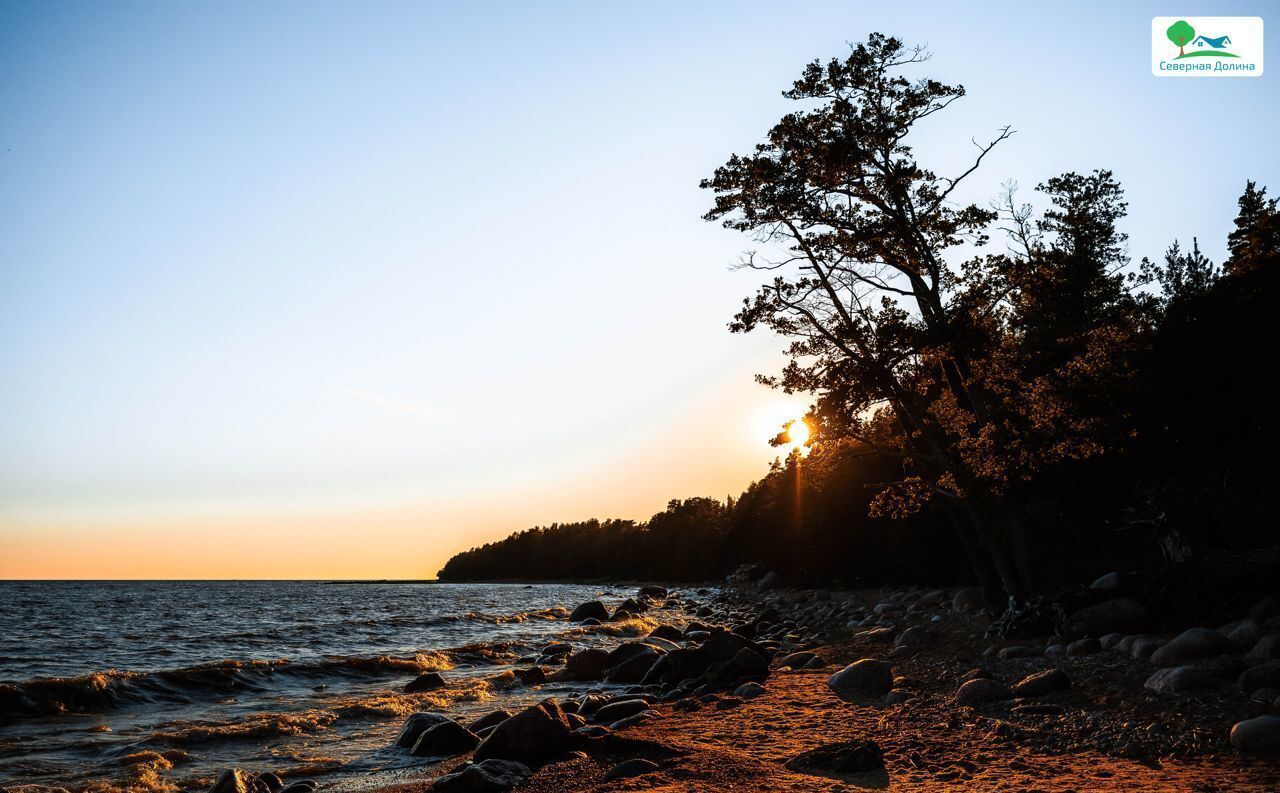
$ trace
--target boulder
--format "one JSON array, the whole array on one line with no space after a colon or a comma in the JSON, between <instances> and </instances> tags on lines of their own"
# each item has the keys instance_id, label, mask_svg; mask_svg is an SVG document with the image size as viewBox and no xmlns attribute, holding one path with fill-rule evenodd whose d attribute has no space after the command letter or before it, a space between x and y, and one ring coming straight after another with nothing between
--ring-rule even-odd
<instances>
[{"instance_id":1,"label":"boulder","mask_svg":"<svg viewBox=\"0 0 1280 793\"><path fill-rule=\"evenodd\" d=\"M642 699L625 699L618 701L612 702L600 708L594 715L594 721L601 723L613 723L650 709L649 703Z\"/></svg>"},{"instance_id":2,"label":"boulder","mask_svg":"<svg viewBox=\"0 0 1280 793\"><path fill-rule=\"evenodd\" d=\"M852 637L873 644L892 644L895 637L895 632L893 628L885 626L881 626L858 632Z\"/></svg>"},{"instance_id":3,"label":"boulder","mask_svg":"<svg viewBox=\"0 0 1280 793\"><path fill-rule=\"evenodd\" d=\"M263 783L272 793L283 790L285 787L283 780L273 772L266 771L257 773L259 781Z\"/></svg>"},{"instance_id":4,"label":"boulder","mask_svg":"<svg viewBox=\"0 0 1280 793\"><path fill-rule=\"evenodd\" d=\"M601 680L610 654L602 649L591 648L582 650L568 657L564 667L557 675L558 679L581 682Z\"/></svg>"},{"instance_id":5,"label":"boulder","mask_svg":"<svg viewBox=\"0 0 1280 793\"><path fill-rule=\"evenodd\" d=\"M1245 752L1271 752L1280 751L1280 716L1272 715L1265 715L1239 722L1232 727L1230 734L1230 742L1233 747Z\"/></svg>"},{"instance_id":6,"label":"boulder","mask_svg":"<svg viewBox=\"0 0 1280 793\"><path fill-rule=\"evenodd\" d=\"M994 677L990 671L981 667L975 667L963 675L961 679L962 683L978 679L993 679Z\"/></svg>"},{"instance_id":7,"label":"boulder","mask_svg":"<svg viewBox=\"0 0 1280 793\"><path fill-rule=\"evenodd\" d=\"M801 651L793 653L787 655L778 660L777 665L779 669L787 669L802 668L812 659L818 657L815 653L807 651Z\"/></svg>"},{"instance_id":8,"label":"boulder","mask_svg":"<svg viewBox=\"0 0 1280 793\"><path fill-rule=\"evenodd\" d=\"M1136 660L1141 660L1150 658L1154 652L1166 644L1167 640L1161 637L1147 636L1138 636L1133 640L1129 655Z\"/></svg>"},{"instance_id":9,"label":"boulder","mask_svg":"<svg viewBox=\"0 0 1280 793\"><path fill-rule=\"evenodd\" d=\"M1146 625L1149 618L1149 611L1143 603L1131 597L1117 597L1080 609L1069 616L1064 625L1064 634L1071 639L1086 636L1100 636L1113 632L1128 633L1137 631Z\"/></svg>"},{"instance_id":10,"label":"boulder","mask_svg":"<svg viewBox=\"0 0 1280 793\"><path fill-rule=\"evenodd\" d=\"M1175 693L1210 688L1215 685L1215 680L1208 672L1198 667L1187 665L1159 669L1148 678L1144 685L1146 689L1159 693Z\"/></svg>"},{"instance_id":11,"label":"boulder","mask_svg":"<svg viewBox=\"0 0 1280 793\"><path fill-rule=\"evenodd\" d=\"M513 760L531 766L536 766L566 751L569 745L572 728L564 711L553 700L545 700L511 717L497 726L477 747L474 756L477 761L492 759Z\"/></svg>"},{"instance_id":12,"label":"boulder","mask_svg":"<svg viewBox=\"0 0 1280 793\"><path fill-rule=\"evenodd\" d=\"M1059 669L1049 669L1026 676L1012 687L1014 692L1018 697L1028 697L1041 696L1071 688L1071 682L1066 673Z\"/></svg>"},{"instance_id":13,"label":"boulder","mask_svg":"<svg viewBox=\"0 0 1280 793\"><path fill-rule=\"evenodd\" d=\"M1249 694L1258 689L1265 688L1280 688L1280 661L1268 661L1245 670L1239 675L1238 682L1240 688L1245 694Z\"/></svg>"},{"instance_id":14,"label":"boulder","mask_svg":"<svg viewBox=\"0 0 1280 793\"><path fill-rule=\"evenodd\" d=\"M669 593L666 587L653 585L641 586L637 593L637 597L659 600L663 600L667 598Z\"/></svg>"},{"instance_id":15,"label":"boulder","mask_svg":"<svg viewBox=\"0 0 1280 793\"><path fill-rule=\"evenodd\" d=\"M585 602L576 607L570 615L569 620L576 622L581 622L588 619L596 619L602 622L608 620L610 616L607 607L599 600Z\"/></svg>"},{"instance_id":16,"label":"boulder","mask_svg":"<svg viewBox=\"0 0 1280 793\"><path fill-rule=\"evenodd\" d=\"M1280 660L1280 635L1268 635L1260 638L1253 646L1247 654L1247 658L1251 660L1261 661L1272 660Z\"/></svg>"},{"instance_id":17,"label":"boulder","mask_svg":"<svg viewBox=\"0 0 1280 793\"><path fill-rule=\"evenodd\" d=\"M680 642L684 640L684 633L679 629L673 626L664 624L653 629L648 636L663 639L673 642Z\"/></svg>"},{"instance_id":18,"label":"boulder","mask_svg":"<svg viewBox=\"0 0 1280 793\"><path fill-rule=\"evenodd\" d=\"M1011 700L1014 696L1012 691L1004 684L988 678L974 678L960 686L955 695L956 704L962 706L977 706L993 702Z\"/></svg>"},{"instance_id":19,"label":"boulder","mask_svg":"<svg viewBox=\"0 0 1280 793\"><path fill-rule=\"evenodd\" d=\"M505 710L497 710L479 718L467 725L467 729L474 733L478 733L479 731L490 727L494 727L511 717L511 713Z\"/></svg>"},{"instance_id":20,"label":"boulder","mask_svg":"<svg viewBox=\"0 0 1280 793\"><path fill-rule=\"evenodd\" d=\"M1066 646L1066 654L1069 656L1078 656L1095 654L1103 648L1099 639L1091 637L1087 637L1072 642Z\"/></svg>"},{"instance_id":21,"label":"boulder","mask_svg":"<svg viewBox=\"0 0 1280 793\"><path fill-rule=\"evenodd\" d=\"M1237 647L1246 648L1252 646L1266 631L1258 621L1246 619L1230 623L1219 628L1217 631L1233 642Z\"/></svg>"},{"instance_id":22,"label":"boulder","mask_svg":"<svg viewBox=\"0 0 1280 793\"><path fill-rule=\"evenodd\" d=\"M454 721L449 720L430 727L421 734L411 751L412 756L426 756L443 758L467 753L478 745L481 739L471 731Z\"/></svg>"},{"instance_id":23,"label":"boulder","mask_svg":"<svg viewBox=\"0 0 1280 793\"><path fill-rule=\"evenodd\" d=\"M525 684L530 686L541 685L547 681L547 675L543 668L539 667L523 669L519 668L512 671L515 677Z\"/></svg>"},{"instance_id":24,"label":"boulder","mask_svg":"<svg viewBox=\"0 0 1280 793\"><path fill-rule=\"evenodd\" d=\"M504 793L522 784L531 774L530 768L518 762L496 759L489 759L466 767L462 771L443 776L436 780L431 789L439 793Z\"/></svg>"},{"instance_id":25,"label":"boulder","mask_svg":"<svg viewBox=\"0 0 1280 793\"><path fill-rule=\"evenodd\" d=\"M417 677L404 686L403 691L406 693L417 693L431 691L445 686L446 682L440 674L436 672L427 672Z\"/></svg>"},{"instance_id":26,"label":"boulder","mask_svg":"<svg viewBox=\"0 0 1280 793\"><path fill-rule=\"evenodd\" d=\"M1100 645L1103 650L1109 650L1117 648L1117 645L1125 638L1123 634L1114 632L1101 636Z\"/></svg>"},{"instance_id":27,"label":"boulder","mask_svg":"<svg viewBox=\"0 0 1280 793\"><path fill-rule=\"evenodd\" d=\"M237 768L231 768L222 772L210 789L208 793L268 793L269 787L255 775Z\"/></svg>"},{"instance_id":28,"label":"boulder","mask_svg":"<svg viewBox=\"0 0 1280 793\"><path fill-rule=\"evenodd\" d=\"M743 699L751 699L763 695L766 691L764 687L758 683L750 682L740 686L733 691L734 696Z\"/></svg>"},{"instance_id":29,"label":"boulder","mask_svg":"<svg viewBox=\"0 0 1280 793\"><path fill-rule=\"evenodd\" d=\"M1232 641L1217 631L1202 627L1195 627L1185 631L1172 640L1152 652L1151 662L1160 667L1169 667L1183 665L1188 661L1225 654L1234 651L1234 645Z\"/></svg>"},{"instance_id":30,"label":"boulder","mask_svg":"<svg viewBox=\"0 0 1280 793\"><path fill-rule=\"evenodd\" d=\"M618 646L608 654L603 671L603 680L615 683L636 683L641 681L654 664L663 654L660 650L647 644L635 642L628 642Z\"/></svg>"},{"instance_id":31,"label":"boulder","mask_svg":"<svg viewBox=\"0 0 1280 793\"><path fill-rule=\"evenodd\" d=\"M675 684L688 679L697 679L709 685L723 687L737 684L747 677L765 678L768 674L769 653L759 645L738 635L719 631L709 634L698 647L677 649L659 658L644 676L641 684Z\"/></svg>"},{"instance_id":32,"label":"boulder","mask_svg":"<svg viewBox=\"0 0 1280 793\"><path fill-rule=\"evenodd\" d=\"M626 779L639 776L660 770L660 765L650 760L642 758L634 758L614 765L605 775L605 782L621 779Z\"/></svg>"},{"instance_id":33,"label":"boulder","mask_svg":"<svg viewBox=\"0 0 1280 793\"><path fill-rule=\"evenodd\" d=\"M643 601L635 598L628 598L620 604L619 609L627 612L633 615L639 614L649 609L649 605Z\"/></svg>"},{"instance_id":34,"label":"boulder","mask_svg":"<svg viewBox=\"0 0 1280 793\"><path fill-rule=\"evenodd\" d=\"M839 696L870 696L881 697L892 688L893 675L890 665L875 659L862 659L849 665L829 678L828 685Z\"/></svg>"},{"instance_id":35,"label":"boulder","mask_svg":"<svg viewBox=\"0 0 1280 793\"><path fill-rule=\"evenodd\" d=\"M400 748L411 749L416 743L421 734L429 728L446 721L453 721L449 717L441 713L425 712L418 712L408 716L395 742L395 746Z\"/></svg>"}]
</instances>

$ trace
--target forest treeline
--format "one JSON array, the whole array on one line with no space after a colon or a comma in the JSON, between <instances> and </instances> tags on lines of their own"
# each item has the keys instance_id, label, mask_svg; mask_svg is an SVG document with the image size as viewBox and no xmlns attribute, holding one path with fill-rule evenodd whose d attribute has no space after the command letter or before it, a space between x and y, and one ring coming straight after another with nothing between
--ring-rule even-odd
<instances>
[{"instance_id":1,"label":"forest treeline","mask_svg":"<svg viewBox=\"0 0 1280 793\"><path fill-rule=\"evenodd\" d=\"M980 583L991 605L1012 613L1078 576L1128 565L1156 564L1184 575L1207 558L1276 544L1279 509L1275 386L1280 296L1280 211L1263 186L1245 183L1225 262L1209 262L1194 239L1173 241L1162 256L1132 260L1123 226L1128 207L1122 185L1111 171L1069 172L1044 181L1025 202L1011 183L990 206L960 203L956 191L1014 131L998 128L959 172L947 177L917 162L909 141L918 124L932 122L966 91L915 74L928 56L894 38L874 34L844 58L810 64L786 95L798 103L748 155L734 155L701 185L716 197L706 218L749 236L757 247L740 262L763 281L728 327L735 333L767 328L788 341L789 364L760 382L813 397L809 454L790 454L737 498L676 500L647 521L590 521L530 529L453 557L439 573L441 580L641 578L703 581L756 562L797 583Z\"/></svg>"}]
</instances>

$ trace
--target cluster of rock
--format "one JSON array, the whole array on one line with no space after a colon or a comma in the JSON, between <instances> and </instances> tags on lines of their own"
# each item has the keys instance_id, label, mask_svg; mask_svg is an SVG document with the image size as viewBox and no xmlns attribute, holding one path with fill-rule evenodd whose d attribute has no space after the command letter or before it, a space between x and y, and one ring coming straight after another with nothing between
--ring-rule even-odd
<instances>
[{"instance_id":1,"label":"cluster of rock","mask_svg":"<svg viewBox=\"0 0 1280 793\"><path fill-rule=\"evenodd\" d=\"M235 768L224 771L216 780L209 793L313 793L317 787L315 780L305 779L286 784L276 774L269 772L250 772Z\"/></svg>"},{"instance_id":2,"label":"cluster of rock","mask_svg":"<svg viewBox=\"0 0 1280 793\"><path fill-rule=\"evenodd\" d=\"M596 752L610 747L613 735L655 717L654 704L664 701L683 711L707 706L732 707L762 693L772 657L782 645L776 641L757 642L745 634L772 632L767 619L755 619L748 630L729 631L719 624L691 620L685 627L661 624L642 639L622 642L612 649L576 648L566 642L549 644L538 653L518 660L529 669L516 669L517 677L530 670L554 669L543 680L610 684L610 690L595 688L560 701L546 699L515 714L499 710L465 724L446 714L429 712L411 714L394 743L414 756L436 761L471 754L471 760L434 782L434 791L500 791L516 786L539 766L579 752ZM623 602L612 614L601 600L578 605L569 618L585 625L633 617L660 606L685 609L691 616L704 610L697 602L685 603L662 587L648 586ZM660 767L648 758L632 758L616 765L607 775L611 780L651 773ZM724 616L714 609L704 613Z\"/></svg>"},{"instance_id":3,"label":"cluster of rock","mask_svg":"<svg viewBox=\"0 0 1280 793\"><path fill-rule=\"evenodd\" d=\"M1107 654L1122 656L1150 668L1144 687L1154 695L1202 694L1235 687L1262 713L1246 714L1231 728L1229 742L1241 751L1280 752L1280 597L1267 595L1238 619L1215 628L1193 627L1172 635L1153 632L1153 615L1123 574L1111 573L1094 581L1080 603L1058 623L1056 635L1039 647L1028 643L990 646L987 655L997 660L1036 659L1053 664L1055 659ZM776 576L745 568L729 578L735 588L725 595L746 610L763 609L786 615L788 627L807 644L815 645L846 637L885 648L888 660L912 655L934 644L939 623L984 609L979 589L897 590L871 603L853 592L779 589ZM955 694L955 704L975 706L999 702L1021 713L1061 713L1061 705L1038 699L1071 689L1071 682L1064 669L1050 668L1000 681L981 667L968 673ZM912 693L886 662L866 658L831 676L830 687L846 699L902 702L911 699Z\"/></svg>"}]
</instances>

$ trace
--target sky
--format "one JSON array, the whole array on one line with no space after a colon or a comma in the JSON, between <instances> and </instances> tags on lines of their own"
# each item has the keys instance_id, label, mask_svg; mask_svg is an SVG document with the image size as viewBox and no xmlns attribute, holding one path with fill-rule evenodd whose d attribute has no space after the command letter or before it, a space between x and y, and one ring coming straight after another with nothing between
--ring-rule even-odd
<instances>
[{"instance_id":1,"label":"sky","mask_svg":"<svg viewBox=\"0 0 1280 793\"><path fill-rule=\"evenodd\" d=\"M978 140L1007 124L1018 130L967 184L963 199L987 204L1011 178L1029 199L1035 184L1063 171L1111 168L1128 190L1130 253L1155 257L1176 237L1219 261L1246 178L1280 188L1278 75L1249 79L1157 79L1150 74L1150 18L1172 12L1156 3L826 3L38 2L0 3L0 578L430 578L452 553L533 525L598 516L644 519L674 498L738 494L779 454L766 441L807 403L755 385L752 374L777 368L783 342L766 334L730 335L725 325L757 279L729 266L752 241L700 219L711 199L697 184L732 153L748 150L793 103L779 96L809 60L838 57L873 30L928 44L934 59L919 73L966 85L969 95L919 131L920 159L941 174L961 171ZM1267 17L1268 2L1201 2L1196 15Z\"/></svg>"}]
</instances>

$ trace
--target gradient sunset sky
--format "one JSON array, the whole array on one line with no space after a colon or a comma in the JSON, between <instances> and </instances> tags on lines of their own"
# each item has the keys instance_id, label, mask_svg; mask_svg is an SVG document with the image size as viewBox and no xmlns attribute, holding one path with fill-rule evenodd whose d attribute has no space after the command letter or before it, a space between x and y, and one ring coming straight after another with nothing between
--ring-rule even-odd
<instances>
[{"instance_id":1,"label":"gradient sunset sky","mask_svg":"<svg viewBox=\"0 0 1280 793\"><path fill-rule=\"evenodd\" d=\"M1175 236L1221 262L1237 196L1249 177L1280 190L1278 72L1255 79L1155 79L1150 72L1150 18L1175 12L1167 3L779 3L3 2L0 20L0 578L429 578L451 553L531 525L596 516L646 518L673 497L737 495L778 453L766 439L807 404L755 386L751 374L777 367L781 342L765 335L731 336L724 326L757 277L727 267L751 241L699 219L711 200L696 184L734 151L748 150L792 104L779 96L808 60L838 56L873 30L928 44L935 58L921 73L965 84L971 95L919 131L921 159L943 173L959 171L979 140L1008 123L1019 132L991 155L962 198L986 203L1012 178L1030 200L1034 184L1065 170L1113 169L1128 191L1132 256L1159 256ZM1205 2L1195 14L1267 16L1267 2Z\"/></svg>"}]
</instances>

